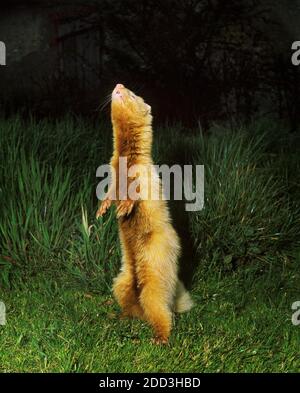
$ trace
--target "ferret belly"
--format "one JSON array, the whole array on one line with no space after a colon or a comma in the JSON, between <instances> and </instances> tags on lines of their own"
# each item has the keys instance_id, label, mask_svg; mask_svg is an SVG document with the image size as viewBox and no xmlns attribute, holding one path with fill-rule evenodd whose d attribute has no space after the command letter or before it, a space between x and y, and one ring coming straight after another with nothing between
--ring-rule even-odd
<instances>
[{"instance_id":1,"label":"ferret belly","mask_svg":"<svg viewBox=\"0 0 300 393\"><path fill-rule=\"evenodd\" d=\"M158 277L162 285L166 286L173 285L177 278L178 269L177 262L180 251L180 246L178 236L170 223L167 219L168 217L164 211L164 207L158 204L156 209L151 208L151 215L147 210L147 202L142 202L128 218L121 218L119 221L119 228L122 252L123 256L123 269L130 269L134 276L137 288L141 289L150 278Z\"/></svg>"}]
</instances>

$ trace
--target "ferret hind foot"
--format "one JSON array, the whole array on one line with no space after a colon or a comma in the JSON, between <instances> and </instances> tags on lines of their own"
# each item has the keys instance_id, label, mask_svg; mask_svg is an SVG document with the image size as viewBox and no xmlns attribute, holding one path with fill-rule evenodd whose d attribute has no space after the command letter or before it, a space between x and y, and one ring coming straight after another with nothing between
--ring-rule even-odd
<instances>
[{"instance_id":1,"label":"ferret hind foot","mask_svg":"<svg viewBox=\"0 0 300 393\"><path fill-rule=\"evenodd\" d=\"M156 336L151 339L151 343L155 345L169 345L169 343L168 338L164 337L162 337Z\"/></svg>"},{"instance_id":2,"label":"ferret hind foot","mask_svg":"<svg viewBox=\"0 0 300 393\"><path fill-rule=\"evenodd\" d=\"M120 314L120 319L135 318L142 319L143 321L144 317L143 312L140 306L138 305L134 305L132 306L122 310Z\"/></svg>"}]
</instances>

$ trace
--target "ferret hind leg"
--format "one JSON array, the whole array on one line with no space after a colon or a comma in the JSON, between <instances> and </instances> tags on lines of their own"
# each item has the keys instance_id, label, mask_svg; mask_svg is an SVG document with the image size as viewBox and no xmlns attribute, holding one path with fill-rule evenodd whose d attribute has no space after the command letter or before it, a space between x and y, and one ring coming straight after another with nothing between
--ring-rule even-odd
<instances>
[{"instance_id":1,"label":"ferret hind leg","mask_svg":"<svg viewBox=\"0 0 300 393\"><path fill-rule=\"evenodd\" d=\"M137 284L136 279L134 272L134 260L126 250L127 249L123 249L122 269L118 276L114 279L113 290L114 295L118 303L122 309L122 317L130 317L143 318L143 311L139 303L138 294Z\"/></svg>"},{"instance_id":2,"label":"ferret hind leg","mask_svg":"<svg viewBox=\"0 0 300 393\"><path fill-rule=\"evenodd\" d=\"M140 260L137 264L140 266L138 275L141 286L140 303L143 309L146 320L150 323L154 330L156 342L161 343L167 343L172 328L173 310L173 305L175 296L177 279L177 273L176 256L173 252L168 252L168 247L164 247L162 241L158 250L159 243L154 244L156 248L153 249L154 245L150 246L149 252L144 252L144 261Z\"/></svg>"},{"instance_id":3,"label":"ferret hind leg","mask_svg":"<svg viewBox=\"0 0 300 393\"><path fill-rule=\"evenodd\" d=\"M122 310L122 317L130 317L143 318L143 311L138 301L138 294L133 275L131 272L125 270L125 271L120 272L118 276L114 279L113 290L114 295L116 299Z\"/></svg>"}]
</instances>

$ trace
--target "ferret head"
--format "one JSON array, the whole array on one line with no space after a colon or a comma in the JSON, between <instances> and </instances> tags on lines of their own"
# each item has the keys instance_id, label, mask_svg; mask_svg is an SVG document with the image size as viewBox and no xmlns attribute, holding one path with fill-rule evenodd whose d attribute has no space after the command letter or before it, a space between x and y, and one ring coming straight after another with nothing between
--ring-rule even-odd
<instances>
[{"instance_id":1,"label":"ferret head","mask_svg":"<svg viewBox=\"0 0 300 393\"><path fill-rule=\"evenodd\" d=\"M132 126L136 125L139 126L150 125L152 120L151 111L151 107L147 104L144 101L141 97L137 96L131 91L125 87L121 84L117 84L112 93L111 113L113 122L124 124L125 123Z\"/></svg>"}]
</instances>

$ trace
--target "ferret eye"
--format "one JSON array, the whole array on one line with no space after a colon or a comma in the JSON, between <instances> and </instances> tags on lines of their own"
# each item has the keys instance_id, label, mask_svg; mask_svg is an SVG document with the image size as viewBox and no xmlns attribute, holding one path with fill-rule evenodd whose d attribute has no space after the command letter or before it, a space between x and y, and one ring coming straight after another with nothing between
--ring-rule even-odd
<instances>
[{"instance_id":1,"label":"ferret eye","mask_svg":"<svg viewBox=\"0 0 300 393\"><path fill-rule=\"evenodd\" d=\"M130 93L130 97L134 99L137 97L132 93Z\"/></svg>"}]
</instances>

